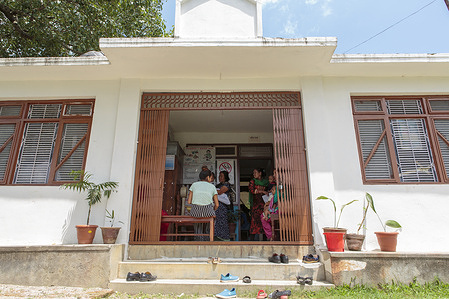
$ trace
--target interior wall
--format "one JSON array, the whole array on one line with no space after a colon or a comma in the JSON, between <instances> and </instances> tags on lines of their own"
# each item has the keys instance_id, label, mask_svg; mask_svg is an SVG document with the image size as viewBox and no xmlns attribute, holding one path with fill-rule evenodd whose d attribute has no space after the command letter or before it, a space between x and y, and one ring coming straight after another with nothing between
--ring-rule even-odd
<instances>
[{"instance_id":1,"label":"interior wall","mask_svg":"<svg viewBox=\"0 0 449 299\"><path fill-rule=\"evenodd\" d=\"M195 132L174 132L173 135L174 140L171 141L177 141L184 150L186 144L221 144L225 143L227 144L250 143L255 143L250 141L250 136L253 141L255 136L260 141L256 143L274 143L273 132L265 133L253 133L249 132L231 133L217 133Z\"/></svg>"}]
</instances>

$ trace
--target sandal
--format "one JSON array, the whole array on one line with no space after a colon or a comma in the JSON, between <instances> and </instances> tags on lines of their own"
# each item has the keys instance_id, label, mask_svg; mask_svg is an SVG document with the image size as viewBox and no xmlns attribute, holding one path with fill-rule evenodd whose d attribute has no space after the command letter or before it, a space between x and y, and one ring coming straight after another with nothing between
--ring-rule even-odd
<instances>
[{"instance_id":1,"label":"sandal","mask_svg":"<svg viewBox=\"0 0 449 299\"><path fill-rule=\"evenodd\" d=\"M259 299L263 299L267 297L268 295L263 291L265 290L259 290L259 291L256 298Z\"/></svg>"},{"instance_id":2,"label":"sandal","mask_svg":"<svg viewBox=\"0 0 449 299\"><path fill-rule=\"evenodd\" d=\"M304 277L298 276L296 277L297 279L297 283L301 285L305 285L306 281L305 282L306 278Z\"/></svg>"},{"instance_id":3,"label":"sandal","mask_svg":"<svg viewBox=\"0 0 449 299\"><path fill-rule=\"evenodd\" d=\"M220 258L218 257L209 257L208 259L208 263L217 264L222 262Z\"/></svg>"},{"instance_id":4,"label":"sandal","mask_svg":"<svg viewBox=\"0 0 449 299\"><path fill-rule=\"evenodd\" d=\"M305 283L309 285L312 285L313 283L313 278L311 277L306 277L305 279Z\"/></svg>"},{"instance_id":5,"label":"sandal","mask_svg":"<svg viewBox=\"0 0 449 299\"><path fill-rule=\"evenodd\" d=\"M246 277L243 277L242 281L245 283L251 283L251 278L248 276L244 276Z\"/></svg>"}]
</instances>

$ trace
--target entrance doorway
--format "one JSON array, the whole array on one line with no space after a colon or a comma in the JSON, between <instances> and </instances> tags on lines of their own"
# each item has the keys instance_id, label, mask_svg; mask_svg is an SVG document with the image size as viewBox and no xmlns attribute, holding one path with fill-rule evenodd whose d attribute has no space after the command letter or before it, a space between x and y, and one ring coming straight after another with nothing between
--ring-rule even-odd
<instances>
[{"instance_id":1,"label":"entrance doorway","mask_svg":"<svg viewBox=\"0 0 449 299\"><path fill-rule=\"evenodd\" d=\"M283 189L279 202L280 213L279 222L281 233L280 242L312 244L310 209L305 156L302 132L302 125L298 93L256 93L228 94L212 93L208 94L144 94L142 103L135 185L131 223L130 244L152 244L159 243L161 238L161 211L173 215L185 215L188 211L185 201L189 185L198 179L197 175L204 163L211 170L218 174L219 162L227 159L234 167L232 187L236 194L233 209L241 212L240 204L245 204L245 187L254 168L263 168L267 175L277 168ZM237 241L247 241L241 220L236 235L231 239ZM181 242L192 239L175 237L167 238L170 242ZM223 151L226 146L237 149L235 153ZM178 232L179 227L172 225L167 229ZM202 159L206 152L211 157ZM295 114L287 113L289 110L299 112ZM215 157L215 147L220 149ZM187 225L180 230L189 230ZM205 99L211 100L204 104ZM290 125L297 126L292 129Z\"/></svg>"}]
</instances>

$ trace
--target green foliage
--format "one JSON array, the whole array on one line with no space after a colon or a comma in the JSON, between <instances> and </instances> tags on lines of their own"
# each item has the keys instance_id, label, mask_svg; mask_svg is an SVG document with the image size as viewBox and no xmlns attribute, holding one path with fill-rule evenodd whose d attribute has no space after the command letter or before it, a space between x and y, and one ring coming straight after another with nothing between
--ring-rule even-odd
<instances>
[{"instance_id":1,"label":"green foliage","mask_svg":"<svg viewBox=\"0 0 449 299\"><path fill-rule=\"evenodd\" d=\"M372 196L368 193L366 193L366 198L371 208L377 216L385 232L386 232L386 226L398 229L401 229L402 227L397 221L393 220L388 220L384 223L381 219L376 210L375 211L374 202Z\"/></svg>"},{"instance_id":2,"label":"green foliage","mask_svg":"<svg viewBox=\"0 0 449 299\"><path fill-rule=\"evenodd\" d=\"M320 196L315 199L317 200L329 200L332 202L334 210L334 228L338 228L339 223L341 218L342 213L344 208L349 205L358 200L353 200L341 206L339 216L337 221L336 215L337 211L337 209L336 204L334 200L325 196Z\"/></svg>"},{"instance_id":3,"label":"green foliage","mask_svg":"<svg viewBox=\"0 0 449 299\"><path fill-rule=\"evenodd\" d=\"M115 218L115 213L113 209L112 212L109 212L106 208L105 212L106 210L106 218L108 218L111 224L111 228L112 227L114 226ZM124 222L120 221L118 221L119 223L124 224Z\"/></svg>"},{"instance_id":4,"label":"green foliage","mask_svg":"<svg viewBox=\"0 0 449 299\"><path fill-rule=\"evenodd\" d=\"M166 26L161 14L164 0L110 0L106 1L86 0L0 0L0 57L52 57L75 56L92 50L99 51L99 38L104 37L156 37L167 36Z\"/></svg>"},{"instance_id":5,"label":"green foliage","mask_svg":"<svg viewBox=\"0 0 449 299\"><path fill-rule=\"evenodd\" d=\"M89 207L87 219L87 225L89 225L91 206L101 202L102 197L109 198L112 192L115 192L118 186L118 182L105 182L100 184L96 184L91 181L92 174L80 170L78 171L71 171L71 174L75 182L62 185L61 188L66 189L72 190L78 192L86 192L87 190L87 195L85 199L88 203Z\"/></svg>"}]
</instances>

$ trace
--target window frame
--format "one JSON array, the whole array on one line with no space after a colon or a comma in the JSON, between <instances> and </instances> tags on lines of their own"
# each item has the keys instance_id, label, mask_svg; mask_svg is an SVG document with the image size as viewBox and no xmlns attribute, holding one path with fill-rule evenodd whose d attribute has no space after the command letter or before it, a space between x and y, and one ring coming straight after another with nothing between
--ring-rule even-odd
<instances>
[{"instance_id":1,"label":"window frame","mask_svg":"<svg viewBox=\"0 0 449 299\"><path fill-rule=\"evenodd\" d=\"M357 144L363 184L369 185L384 184L445 184L449 183L449 178L443 162L443 158L438 140L438 134L434 124L435 119L445 119L449 120L449 109L444 111L436 111L431 109L430 101L446 100L449 101L449 95L434 95L430 96L351 96L351 103ZM404 182L400 179L398 162L396 156L397 150L394 144L393 135L391 130L390 119L423 119L426 125L428 140L430 148L430 153L433 158L437 181L433 182ZM362 152L362 147L358 122L361 120L382 120L385 128L386 141L390 159L392 172L392 179L366 179L365 163ZM387 108L387 100L421 100L422 114L389 114ZM380 101L381 111L356 111L356 101Z\"/></svg>"},{"instance_id":2,"label":"window frame","mask_svg":"<svg viewBox=\"0 0 449 299\"><path fill-rule=\"evenodd\" d=\"M87 130L85 140L85 146L83 155L82 170L84 170L88 151L95 104L95 99L58 99L54 100L28 100L20 101L14 100L0 101L0 106L9 105L21 105L20 115L14 116L0 116L0 124L16 124L10 154L8 160L3 180L0 181L0 185L21 186L58 186L71 181L55 181L57 162L59 155L64 125L70 123L87 124ZM27 123L58 123L55 142L52 152L47 183L43 184L32 184L14 183L14 178L16 170L25 127ZM52 104L61 104L61 109L59 118L27 118L30 105L41 104L45 105ZM91 104L91 111L90 115L66 115L66 110L68 105L76 105Z\"/></svg>"}]
</instances>

